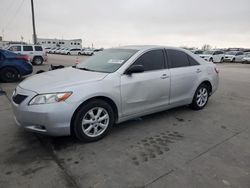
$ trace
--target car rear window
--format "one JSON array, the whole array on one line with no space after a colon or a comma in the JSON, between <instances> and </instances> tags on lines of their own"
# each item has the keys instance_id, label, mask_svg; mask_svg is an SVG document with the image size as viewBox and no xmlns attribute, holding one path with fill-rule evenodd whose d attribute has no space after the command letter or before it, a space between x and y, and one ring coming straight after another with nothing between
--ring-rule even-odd
<instances>
[{"instance_id":1,"label":"car rear window","mask_svg":"<svg viewBox=\"0 0 250 188\"><path fill-rule=\"evenodd\" d=\"M32 46L23 46L23 51L33 51L33 50Z\"/></svg>"},{"instance_id":2,"label":"car rear window","mask_svg":"<svg viewBox=\"0 0 250 188\"><path fill-rule=\"evenodd\" d=\"M43 51L42 47L40 46L35 46L35 51Z\"/></svg>"}]
</instances>

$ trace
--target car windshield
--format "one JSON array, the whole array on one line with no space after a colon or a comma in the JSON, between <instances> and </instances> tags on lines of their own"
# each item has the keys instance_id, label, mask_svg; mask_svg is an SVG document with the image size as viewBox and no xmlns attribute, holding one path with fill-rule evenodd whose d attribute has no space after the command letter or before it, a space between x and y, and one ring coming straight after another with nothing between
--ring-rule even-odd
<instances>
[{"instance_id":1,"label":"car windshield","mask_svg":"<svg viewBox=\"0 0 250 188\"><path fill-rule=\"evenodd\" d=\"M237 51L230 51L225 53L228 55L236 55L237 53Z\"/></svg>"},{"instance_id":2,"label":"car windshield","mask_svg":"<svg viewBox=\"0 0 250 188\"><path fill-rule=\"evenodd\" d=\"M206 51L202 53L204 54L211 55L213 55L214 51L208 50L210 51Z\"/></svg>"},{"instance_id":3,"label":"car windshield","mask_svg":"<svg viewBox=\"0 0 250 188\"><path fill-rule=\"evenodd\" d=\"M105 50L89 58L83 62L79 64L78 64L76 68L92 71L101 72L111 73L116 71L118 69L131 57L137 52L137 50L127 49L107 49L109 50Z\"/></svg>"}]
</instances>

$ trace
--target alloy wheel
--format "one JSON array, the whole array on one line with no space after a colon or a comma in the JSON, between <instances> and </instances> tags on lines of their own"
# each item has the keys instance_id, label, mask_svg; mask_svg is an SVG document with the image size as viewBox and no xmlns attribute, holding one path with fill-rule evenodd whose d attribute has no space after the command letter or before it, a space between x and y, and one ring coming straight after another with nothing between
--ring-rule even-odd
<instances>
[{"instance_id":1,"label":"alloy wheel","mask_svg":"<svg viewBox=\"0 0 250 188\"><path fill-rule=\"evenodd\" d=\"M196 102L199 107L203 107L206 103L208 99L208 92L206 88L205 87L201 87L198 91L196 98Z\"/></svg>"},{"instance_id":2,"label":"alloy wheel","mask_svg":"<svg viewBox=\"0 0 250 188\"><path fill-rule=\"evenodd\" d=\"M100 107L96 107L91 109L90 109L84 116L82 120L82 130L87 136L92 137L96 137L102 134L107 128L109 124L110 118L108 113L104 108Z\"/></svg>"}]
</instances>

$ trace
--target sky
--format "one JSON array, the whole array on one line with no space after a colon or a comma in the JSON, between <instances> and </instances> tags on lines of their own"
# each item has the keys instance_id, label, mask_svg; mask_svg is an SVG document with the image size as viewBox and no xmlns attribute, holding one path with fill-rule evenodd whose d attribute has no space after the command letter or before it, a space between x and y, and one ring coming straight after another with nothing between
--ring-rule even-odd
<instances>
[{"instance_id":1,"label":"sky","mask_svg":"<svg viewBox=\"0 0 250 188\"><path fill-rule=\"evenodd\" d=\"M148 44L172 46L177 46L200 47L204 44L208 44L215 48L236 47L241 47L250 48L250 0L165 0L34 0L36 27L37 36L41 38L73 39L78 38L82 38L84 47L91 46L93 42L94 47L112 47L126 45L135 45ZM22 40L28 42L32 42L32 30L31 9L30 0L0 0L0 36L4 36L4 40Z\"/></svg>"}]
</instances>

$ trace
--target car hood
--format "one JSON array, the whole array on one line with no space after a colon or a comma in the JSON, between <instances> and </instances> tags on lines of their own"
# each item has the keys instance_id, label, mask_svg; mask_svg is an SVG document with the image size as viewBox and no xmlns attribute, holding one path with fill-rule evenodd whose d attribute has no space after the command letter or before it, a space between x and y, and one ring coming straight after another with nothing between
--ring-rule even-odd
<instances>
[{"instance_id":1,"label":"car hood","mask_svg":"<svg viewBox=\"0 0 250 188\"><path fill-rule=\"evenodd\" d=\"M70 67L71 68L66 68L50 71L32 76L31 77L26 79L18 85L22 88L33 91L37 93L57 92L70 89L69 88L69 87L73 87L77 85L82 84L88 83L101 80L106 77L109 73L104 73L89 71L82 70Z\"/></svg>"}]
</instances>

